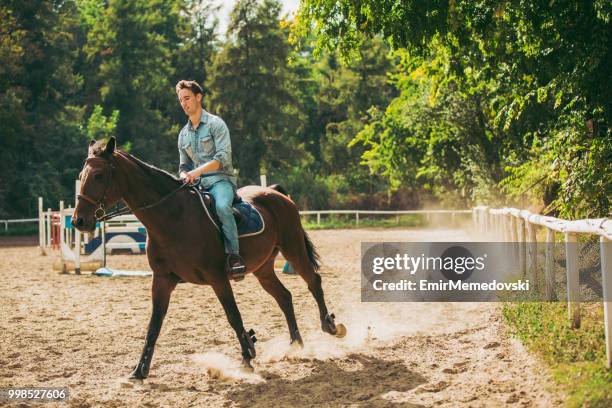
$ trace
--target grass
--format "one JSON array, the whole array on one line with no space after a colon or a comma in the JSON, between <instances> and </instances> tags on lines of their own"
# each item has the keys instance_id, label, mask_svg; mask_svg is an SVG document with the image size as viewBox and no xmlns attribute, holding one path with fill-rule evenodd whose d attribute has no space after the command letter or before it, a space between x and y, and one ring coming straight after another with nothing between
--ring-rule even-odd
<instances>
[{"instance_id":1,"label":"grass","mask_svg":"<svg viewBox=\"0 0 612 408\"><path fill-rule=\"evenodd\" d=\"M427 225L426 216L418 214L407 214L405 215L386 217L379 216L372 218L360 215L359 226L356 223L354 214L332 214L330 215L322 215L320 225L316 221L316 216L302 216L302 221L304 228L313 230L324 229L370 228L382 228L405 227L417 227Z\"/></svg>"},{"instance_id":2,"label":"grass","mask_svg":"<svg viewBox=\"0 0 612 408\"><path fill-rule=\"evenodd\" d=\"M0 236L25 236L38 235L39 231L39 227L37 222L30 223L9 224L7 229L5 230L5 223L0 223Z\"/></svg>"},{"instance_id":3,"label":"grass","mask_svg":"<svg viewBox=\"0 0 612 408\"><path fill-rule=\"evenodd\" d=\"M582 303L582 321L580 329L572 329L568 318L567 305L562 303L523 302L525 303L505 303L503 311L504 317L510 327L512 334L519 339L533 352L541 358L550 366L553 377L564 389L568 396L567 407L612 407L612 371L606 367L606 358L602 303Z\"/></svg>"}]
</instances>

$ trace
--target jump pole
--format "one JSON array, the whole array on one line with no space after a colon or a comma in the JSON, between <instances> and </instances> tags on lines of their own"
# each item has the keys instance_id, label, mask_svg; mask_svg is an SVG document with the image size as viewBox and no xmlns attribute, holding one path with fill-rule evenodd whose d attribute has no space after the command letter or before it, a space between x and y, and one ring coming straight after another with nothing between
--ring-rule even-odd
<instances>
[{"instance_id":1,"label":"jump pole","mask_svg":"<svg viewBox=\"0 0 612 408\"><path fill-rule=\"evenodd\" d=\"M38 207L39 229L39 243L41 255L46 255L45 246L45 223L43 207L43 198L38 196Z\"/></svg>"},{"instance_id":2,"label":"jump pole","mask_svg":"<svg viewBox=\"0 0 612 408\"><path fill-rule=\"evenodd\" d=\"M81 271L80 257L81 241L81 234L79 230L75 227L75 244L74 248L75 270L75 274L80 275ZM80 190L80 180L75 180L75 210L78 203L78 194Z\"/></svg>"}]
</instances>

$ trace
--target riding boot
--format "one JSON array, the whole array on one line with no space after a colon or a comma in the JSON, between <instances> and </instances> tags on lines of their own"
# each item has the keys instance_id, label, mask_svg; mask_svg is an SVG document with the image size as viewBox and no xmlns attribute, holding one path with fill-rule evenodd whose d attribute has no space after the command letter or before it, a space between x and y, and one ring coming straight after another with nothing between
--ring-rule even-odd
<instances>
[{"instance_id":1,"label":"riding boot","mask_svg":"<svg viewBox=\"0 0 612 408\"><path fill-rule=\"evenodd\" d=\"M246 266L242 257L238 254L228 254L227 257L226 267L226 271L230 279L232 279L235 281L241 281L245 276L246 270Z\"/></svg>"}]
</instances>

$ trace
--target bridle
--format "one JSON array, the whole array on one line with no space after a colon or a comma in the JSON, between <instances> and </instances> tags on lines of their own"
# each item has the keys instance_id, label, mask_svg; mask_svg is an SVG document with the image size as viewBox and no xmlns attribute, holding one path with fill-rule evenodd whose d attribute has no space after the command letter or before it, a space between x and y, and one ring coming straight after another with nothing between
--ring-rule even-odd
<instances>
[{"instance_id":1,"label":"bridle","mask_svg":"<svg viewBox=\"0 0 612 408\"><path fill-rule=\"evenodd\" d=\"M132 210L126 206L106 214L106 197L112 176L112 172L115 166L112 162L101 157L95 156L92 157L88 157L85 161L85 165L92 163L95 160L99 160L110 163L105 168L105 172L106 180L104 189L100 199L96 200L84 194L78 194L77 197L78 200L82 199L93 205L96 209L94 213L94 218L99 222L105 221L117 216L145 210L152 208L160 204L184 188L188 187L192 188L199 183L193 183L195 184L183 183L178 187L157 201L151 204L146 204ZM220 171L222 172L211 172L200 175L202 177L207 177L222 174L228 175L227 173Z\"/></svg>"},{"instance_id":2,"label":"bridle","mask_svg":"<svg viewBox=\"0 0 612 408\"><path fill-rule=\"evenodd\" d=\"M85 194L78 194L77 197L78 200L82 199L93 205L96 209L94 213L95 220L101 221L107 216L106 211L106 196L110 182L114 165L111 161L108 166L104 166L105 170L105 186L102 194L100 199L96 200L90 197ZM90 157L85 160L85 165L92 163L94 161L107 161L102 158L98 157Z\"/></svg>"},{"instance_id":3,"label":"bridle","mask_svg":"<svg viewBox=\"0 0 612 408\"><path fill-rule=\"evenodd\" d=\"M104 190L99 200L96 200L84 194L78 194L76 199L82 199L93 205L96 209L94 213L94 218L99 222L105 221L117 216L152 208L160 204L185 187L190 186L185 182L171 192L152 204L146 204L132 210L126 206L118 209L109 213L106 213L106 194L107 194L112 176L112 172L115 167L113 163L103 158L94 156L95 157L90 157L85 160L85 165L89 164L95 160L107 162L109 163L105 168L105 174L106 178Z\"/></svg>"}]
</instances>

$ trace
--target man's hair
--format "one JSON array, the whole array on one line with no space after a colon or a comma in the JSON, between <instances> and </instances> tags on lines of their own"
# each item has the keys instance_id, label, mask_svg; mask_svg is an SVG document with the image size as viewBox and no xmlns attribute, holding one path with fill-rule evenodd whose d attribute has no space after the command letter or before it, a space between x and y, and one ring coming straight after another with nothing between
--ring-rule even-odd
<instances>
[{"instance_id":1,"label":"man's hair","mask_svg":"<svg viewBox=\"0 0 612 408\"><path fill-rule=\"evenodd\" d=\"M204 93L202 87L194 80L180 80L176 85L176 93L178 94L180 90L185 89L190 89L194 94L195 95L200 94L204 97Z\"/></svg>"}]
</instances>

